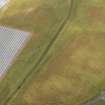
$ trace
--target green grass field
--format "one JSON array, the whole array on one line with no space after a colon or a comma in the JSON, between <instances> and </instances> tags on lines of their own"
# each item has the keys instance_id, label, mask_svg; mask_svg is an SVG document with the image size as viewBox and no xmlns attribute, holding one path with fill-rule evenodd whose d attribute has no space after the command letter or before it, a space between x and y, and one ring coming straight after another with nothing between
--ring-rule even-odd
<instances>
[{"instance_id":1,"label":"green grass field","mask_svg":"<svg viewBox=\"0 0 105 105\"><path fill-rule=\"evenodd\" d=\"M31 69L38 63L38 62L42 54L45 50L49 43L53 38L57 32L62 23L66 18L68 14L69 8L68 2L67 1L59 0L55 1L57 0L50 1L52 0L46 0L41 1L37 0L28 0L27 2L24 0L11 0L11 1L7 8L3 13L2 11L2 16L0 19L0 24L3 25L24 30L31 32L33 36L32 37L28 44L25 48L24 50L10 69L9 71L3 80L3 81L0 86L0 93L2 94L0 97L0 105L1 105L5 104L8 99L20 85L26 76L31 71L35 71ZM28 11L27 13L25 12Z\"/></svg>"},{"instance_id":2,"label":"green grass field","mask_svg":"<svg viewBox=\"0 0 105 105\"><path fill-rule=\"evenodd\" d=\"M99 101L94 105L105 105L105 101Z\"/></svg>"},{"instance_id":3,"label":"green grass field","mask_svg":"<svg viewBox=\"0 0 105 105\"><path fill-rule=\"evenodd\" d=\"M19 1L15 0L11 0L10 4L9 4L7 9L3 13L2 11L2 16L0 20L0 24L3 25L21 29L32 32L33 35L32 38L27 45L8 72L5 77L1 82L0 89L0 94L2 94L0 97L0 105L81 105L89 99L96 95L100 90L105 88L105 83L104 85L105 77L105 23L104 25L105 19L105 0L80 0L82 1L75 0L71 0L70 5L68 0L27 0L27 2L24 0ZM104 105L99 102L95 105Z\"/></svg>"}]
</instances>

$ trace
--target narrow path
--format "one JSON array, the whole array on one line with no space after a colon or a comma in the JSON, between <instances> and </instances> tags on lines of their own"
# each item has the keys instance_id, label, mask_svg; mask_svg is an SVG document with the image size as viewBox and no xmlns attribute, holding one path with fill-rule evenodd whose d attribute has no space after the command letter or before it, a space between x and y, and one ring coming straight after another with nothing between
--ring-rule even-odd
<instances>
[{"instance_id":1,"label":"narrow path","mask_svg":"<svg viewBox=\"0 0 105 105\"><path fill-rule=\"evenodd\" d=\"M94 97L88 101L84 104L82 105L95 105L98 101L102 100L105 101L105 91L102 91L100 94Z\"/></svg>"},{"instance_id":2,"label":"narrow path","mask_svg":"<svg viewBox=\"0 0 105 105\"><path fill-rule=\"evenodd\" d=\"M50 43L49 41L49 44L41 56L37 62L27 75L24 79L12 94L10 94L6 100L2 105L7 105L10 100L15 96L18 91L19 93L19 91L22 87L23 85L28 79L33 72L33 69L37 69L37 68L41 63L42 61L43 63L43 60L46 56L54 43L58 37L60 33L65 26L72 15L73 11L75 7L75 4L76 0L71 0L69 10L68 16L66 18L62 23L60 27L51 41ZM36 71L37 73L37 70Z\"/></svg>"}]
</instances>

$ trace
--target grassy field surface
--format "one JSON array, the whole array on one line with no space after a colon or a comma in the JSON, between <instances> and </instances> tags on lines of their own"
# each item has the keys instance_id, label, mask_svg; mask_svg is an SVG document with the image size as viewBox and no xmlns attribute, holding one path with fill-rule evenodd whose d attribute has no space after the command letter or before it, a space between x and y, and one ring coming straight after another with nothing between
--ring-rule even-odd
<instances>
[{"instance_id":1,"label":"grassy field surface","mask_svg":"<svg viewBox=\"0 0 105 105\"><path fill-rule=\"evenodd\" d=\"M94 105L105 105L105 101L99 101Z\"/></svg>"},{"instance_id":2,"label":"grassy field surface","mask_svg":"<svg viewBox=\"0 0 105 105\"><path fill-rule=\"evenodd\" d=\"M72 11L68 11L67 7L68 1L64 0L58 0L54 1L48 0L52 3L46 3L51 4L58 6L58 9L53 13L56 13L58 18L60 15L60 20L64 19L68 12L71 12L71 15L68 20L66 25L63 28L58 37L52 45L42 61L37 68L33 69L33 73L28 77L24 84L20 88L19 86L16 94L12 96L9 100L5 105L81 105L89 99L94 96L103 88L105 79L105 23L104 25L105 19L105 0L83 0L79 1L77 0L73 0ZM50 41L54 31L52 33L52 28L49 29L50 34L46 35L44 31L40 32L37 28L34 28L37 36L38 35L37 43L33 38L33 47L29 47L32 42L26 48L17 60L17 61L11 68L6 77L2 86L1 85L0 93L3 94L0 98L0 105L4 105L5 100L2 101L7 93L11 94L16 87L20 82L27 72L35 63L41 53L38 53L43 50L43 46ZM37 50L36 56L32 56L32 58L27 61L28 55L30 59L29 51L33 51L31 48L35 49L38 48L38 41L40 46L40 50ZM38 29L42 29L43 30L42 25L47 31L50 26L46 27L41 22ZM5 22L4 23L11 26L15 26L11 23L7 22L4 17L1 23ZM52 15L52 20L49 20L49 22L56 23L56 22L60 23L58 20L52 21L56 15ZM20 24L19 28L23 29L32 30L29 28L23 28ZM63 5L62 10L58 5ZM52 26L56 30L60 30L56 27ZM44 36L45 41L44 42L41 40ZM8 12L5 14L9 16ZM16 12L17 14L17 10L13 10ZM61 15L57 14L61 12ZM39 37L41 34L43 37ZM6 88L7 85L10 88ZM18 29L18 25L15 25L16 26ZM6 90L5 92L2 90ZM35 15L38 16L38 14ZM98 104L101 105L101 103ZM9 12L9 7L8 10ZM23 74L24 71L24 76Z\"/></svg>"},{"instance_id":3,"label":"grassy field surface","mask_svg":"<svg viewBox=\"0 0 105 105\"><path fill-rule=\"evenodd\" d=\"M69 8L70 6L68 3L68 1L60 0L52 0L54 1L48 0L27 0L27 3L26 0L11 0L8 6L5 10L6 11L3 10L0 20L0 24L6 26L21 29L19 30L24 30L32 33L32 37L31 39L20 55L17 59L16 61L10 69L5 77L2 81L0 87L0 94L2 94L0 97L0 105L8 104L7 103L7 102L11 96L19 87L22 82L31 70L32 71L34 71L34 69L32 70L32 69L38 62L41 58L40 58L52 39L53 39L58 31L58 30L67 17L69 12Z\"/></svg>"}]
</instances>

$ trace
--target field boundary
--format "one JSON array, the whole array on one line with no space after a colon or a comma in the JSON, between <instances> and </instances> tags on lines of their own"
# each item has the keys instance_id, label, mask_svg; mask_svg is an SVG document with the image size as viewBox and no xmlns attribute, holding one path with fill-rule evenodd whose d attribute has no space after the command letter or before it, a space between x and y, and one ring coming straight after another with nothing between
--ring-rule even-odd
<instances>
[{"instance_id":1,"label":"field boundary","mask_svg":"<svg viewBox=\"0 0 105 105\"><path fill-rule=\"evenodd\" d=\"M3 105L7 105L8 103L8 101L9 103L11 99L17 94L24 84L28 79L30 76L31 74L32 76L33 70L33 69L37 69L37 68L41 63L46 56L49 51L57 39L60 33L67 23L69 19L72 15L74 8L75 4L74 3L75 0L71 0L69 10L68 16L66 16L66 17L61 24L58 30L55 34L51 41L49 43L45 50L43 52L39 59L36 63L31 69L30 71L23 80L20 84L16 89L15 91L14 89L14 93L13 91L11 95L10 93L10 95L3 104ZM37 72L37 71L38 70L34 71Z\"/></svg>"}]
</instances>

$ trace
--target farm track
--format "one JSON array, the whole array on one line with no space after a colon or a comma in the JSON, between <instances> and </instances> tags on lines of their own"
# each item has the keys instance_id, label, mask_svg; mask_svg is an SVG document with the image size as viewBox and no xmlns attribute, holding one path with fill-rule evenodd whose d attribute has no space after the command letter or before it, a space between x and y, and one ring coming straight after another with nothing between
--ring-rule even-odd
<instances>
[{"instance_id":1,"label":"farm track","mask_svg":"<svg viewBox=\"0 0 105 105\"><path fill-rule=\"evenodd\" d=\"M33 68L35 70L36 68L37 70L37 68L41 63L42 61L43 63L43 58L44 60L46 56L51 48L58 37L60 33L65 26L72 15L73 11L75 8L75 4L76 0L71 0L69 10L68 16L67 16L60 26L60 27L56 33L53 38L49 43L47 47L44 51L41 56L37 62L32 68L29 73L28 73L24 79L12 94L10 94L6 100L2 105L7 105L9 101L13 98L22 87L25 82L27 81L30 76L30 74L31 76L33 72ZM38 70L34 71L37 72L38 72Z\"/></svg>"}]
</instances>

